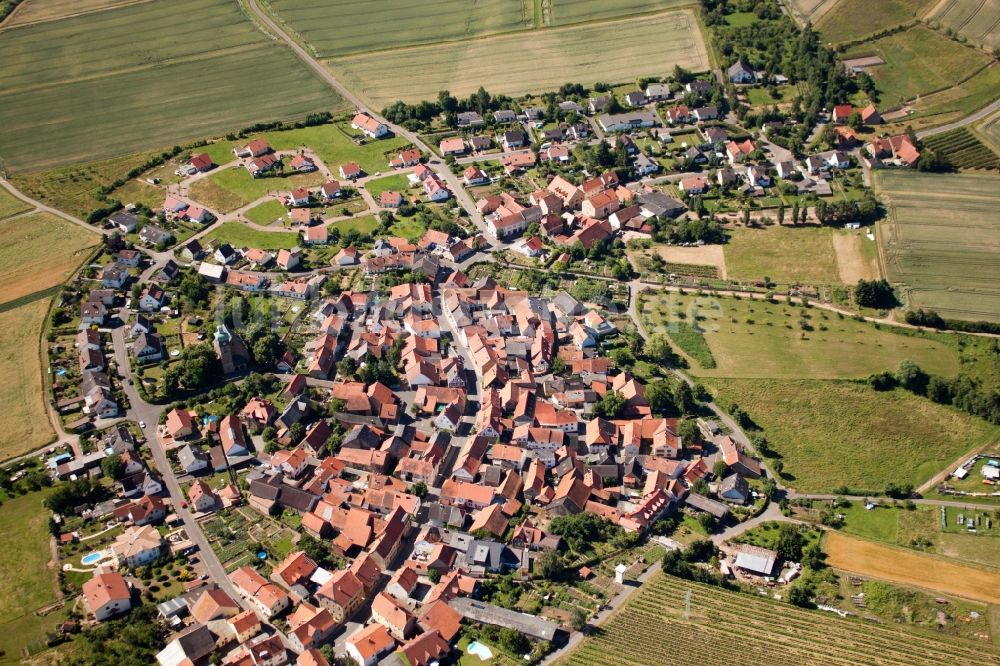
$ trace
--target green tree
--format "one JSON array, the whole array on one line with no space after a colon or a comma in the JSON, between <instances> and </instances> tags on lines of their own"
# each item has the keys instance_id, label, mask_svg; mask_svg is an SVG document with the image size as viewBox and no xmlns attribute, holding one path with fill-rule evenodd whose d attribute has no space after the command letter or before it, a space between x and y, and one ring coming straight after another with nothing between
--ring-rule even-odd
<instances>
[{"instance_id":1,"label":"green tree","mask_svg":"<svg viewBox=\"0 0 1000 666\"><path fill-rule=\"evenodd\" d=\"M117 481L123 478L125 474L126 467L119 454L113 454L104 458L101 462L101 468L105 476L113 480Z\"/></svg>"},{"instance_id":2,"label":"green tree","mask_svg":"<svg viewBox=\"0 0 1000 666\"><path fill-rule=\"evenodd\" d=\"M729 469L728 466L724 460L720 458L714 464L712 470L716 478L724 478Z\"/></svg>"},{"instance_id":3,"label":"green tree","mask_svg":"<svg viewBox=\"0 0 1000 666\"><path fill-rule=\"evenodd\" d=\"M411 493L417 497L422 499L427 496L428 492L428 488L425 482L421 481L417 481L412 484L411 489Z\"/></svg>"},{"instance_id":4,"label":"green tree","mask_svg":"<svg viewBox=\"0 0 1000 666\"><path fill-rule=\"evenodd\" d=\"M253 356L257 364L262 367L268 368L273 366L284 352L284 345L280 337L272 331L268 331L257 338L252 347Z\"/></svg>"},{"instance_id":5,"label":"green tree","mask_svg":"<svg viewBox=\"0 0 1000 666\"><path fill-rule=\"evenodd\" d=\"M685 414L690 414L695 412L697 408L697 402L695 401L693 392L690 386L684 381L679 381L674 389L674 403L680 413Z\"/></svg>"},{"instance_id":6,"label":"green tree","mask_svg":"<svg viewBox=\"0 0 1000 666\"><path fill-rule=\"evenodd\" d=\"M564 574L566 569L566 565L561 554L556 550L551 548L547 548L542 551L537 559L535 564L537 572L544 578L551 580L559 580Z\"/></svg>"},{"instance_id":7,"label":"green tree","mask_svg":"<svg viewBox=\"0 0 1000 666\"><path fill-rule=\"evenodd\" d=\"M802 557L802 552L805 541L798 527L790 523L782 522L779 526L775 550L782 559L790 561L799 561Z\"/></svg>"},{"instance_id":8,"label":"green tree","mask_svg":"<svg viewBox=\"0 0 1000 666\"><path fill-rule=\"evenodd\" d=\"M594 414L607 419L616 419L620 417L624 414L627 404L626 400L622 394L616 391L608 391L604 396L601 401L594 406Z\"/></svg>"},{"instance_id":9,"label":"green tree","mask_svg":"<svg viewBox=\"0 0 1000 666\"><path fill-rule=\"evenodd\" d=\"M930 379L929 375L913 362L907 359L901 362L896 373L896 379L900 386L916 394L921 395L926 394Z\"/></svg>"}]
</instances>

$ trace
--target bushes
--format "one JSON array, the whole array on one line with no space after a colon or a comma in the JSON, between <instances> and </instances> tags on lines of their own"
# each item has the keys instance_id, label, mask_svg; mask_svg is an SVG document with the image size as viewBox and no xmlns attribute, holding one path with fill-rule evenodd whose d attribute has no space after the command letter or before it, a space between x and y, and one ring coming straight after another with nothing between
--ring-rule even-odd
<instances>
[{"instance_id":1,"label":"bushes","mask_svg":"<svg viewBox=\"0 0 1000 666\"><path fill-rule=\"evenodd\" d=\"M858 304L862 307L885 309L896 307L899 303L896 297L892 287L885 279L874 280L870 281L861 279L855 288L855 298Z\"/></svg>"},{"instance_id":2,"label":"bushes","mask_svg":"<svg viewBox=\"0 0 1000 666\"><path fill-rule=\"evenodd\" d=\"M686 579L729 589L737 589L732 583L716 571L697 565L715 559L717 551L713 543L708 540L699 540L692 543L684 550L668 550L664 555L662 562L662 569L667 574Z\"/></svg>"}]
</instances>

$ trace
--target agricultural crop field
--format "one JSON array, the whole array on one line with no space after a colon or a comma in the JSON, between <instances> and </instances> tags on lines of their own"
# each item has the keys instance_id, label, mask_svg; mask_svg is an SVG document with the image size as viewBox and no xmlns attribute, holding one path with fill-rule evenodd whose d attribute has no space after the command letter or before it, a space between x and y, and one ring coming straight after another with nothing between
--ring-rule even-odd
<instances>
[{"instance_id":1,"label":"agricultural crop field","mask_svg":"<svg viewBox=\"0 0 1000 666\"><path fill-rule=\"evenodd\" d=\"M814 25L821 32L826 41L837 43L859 39L872 34L876 31L910 22L921 16L939 0L880 0L874 3L867 0L836 0L834 6L825 13ZM805 2L812 4L811 0Z\"/></svg>"},{"instance_id":2,"label":"agricultural crop field","mask_svg":"<svg viewBox=\"0 0 1000 666\"><path fill-rule=\"evenodd\" d=\"M840 530L847 534L942 556L970 564L1000 567L1000 522L991 512L951 507L929 506L917 506L913 511L887 506L868 511L861 502L852 502L849 508L838 507L837 511L845 516L845 524ZM980 526L976 533L971 533L964 527L958 525L957 520L960 515L964 517L980 517ZM811 509L812 519L819 520L819 510ZM986 528L985 520L991 520L991 528ZM942 511L946 517L942 523Z\"/></svg>"},{"instance_id":3,"label":"agricultural crop field","mask_svg":"<svg viewBox=\"0 0 1000 666\"><path fill-rule=\"evenodd\" d=\"M830 566L854 573L875 577L893 582L932 590L986 603L1000 603L1000 572L990 569L964 565L946 559L861 539L838 532L827 532L822 545L828 557L827 562Z\"/></svg>"},{"instance_id":4,"label":"agricultural crop field","mask_svg":"<svg viewBox=\"0 0 1000 666\"><path fill-rule=\"evenodd\" d=\"M412 102L436 98L438 91L445 89L456 95L468 95L487 82L490 92L514 95L554 90L569 80L590 84L599 81L634 80L637 76L651 75L662 76L677 65L696 71L705 71L709 66L707 51L694 14L689 10L677 10L644 17L501 35L479 39L334 58L324 62L347 86L369 100L373 107L380 108L397 100Z\"/></svg>"},{"instance_id":5,"label":"agricultural crop field","mask_svg":"<svg viewBox=\"0 0 1000 666\"><path fill-rule=\"evenodd\" d=\"M534 0L507 0L503 2L456 0L435 0L419 3L391 0L387 2L367 2L363 0L267 0L267 6L311 47L319 57L330 57L352 53L387 50L405 46L473 38L495 33L529 29L534 26Z\"/></svg>"},{"instance_id":6,"label":"agricultural crop field","mask_svg":"<svg viewBox=\"0 0 1000 666\"><path fill-rule=\"evenodd\" d=\"M872 373L895 369L902 360L909 359L932 373L953 377L960 369L959 354L945 342L932 336L906 335L817 308L806 309L783 302L689 295L661 291L644 293L638 305L644 328L651 334L666 332L692 361L692 373L705 377L846 379L866 377ZM672 324L686 325L690 340L677 339ZM702 345L707 347L712 363L705 367Z\"/></svg>"},{"instance_id":7,"label":"agricultural crop field","mask_svg":"<svg viewBox=\"0 0 1000 666\"><path fill-rule=\"evenodd\" d=\"M147 2L55 20L7 28L0 33L8 55L0 72L0 86L6 97L0 113L0 155L8 169L31 171L151 149L236 129L257 122L297 117L336 106L342 101L290 53L260 32L233 0L173 0L169 2Z\"/></svg>"},{"instance_id":8,"label":"agricultural crop field","mask_svg":"<svg viewBox=\"0 0 1000 666\"><path fill-rule=\"evenodd\" d=\"M97 236L79 227L47 213L38 212L0 221L0 329L5 332L0 338L0 401L9 407L6 425L0 437L0 459L5 459L38 448L51 439L52 433L43 399L42 372L39 353L40 335L53 290L84 260L86 252L97 243Z\"/></svg>"},{"instance_id":9,"label":"agricultural crop field","mask_svg":"<svg viewBox=\"0 0 1000 666\"><path fill-rule=\"evenodd\" d=\"M690 0L542 0L543 13L548 19L547 25L560 25L626 16L692 5L697 3ZM550 12L546 13L546 5L552 6Z\"/></svg>"},{"instance_id":10,"label":"agricultural crop field","mask_svg":"<svg viewBox=\"0 0 1000 666\"><path fill-rule=\"evenodd\" d=\"M873 174L876 191L888 201L889 217L880 236L889 278L892 282L902 284L910 306L934 309L943 316L961 319L1000 321L1000 177L968 174L954 175L880 171Z\"/></svg>"},{"instance_id":11,"label":"agricultural crop field","mask_svg":"<svg viewBox=\"0 0 1000 666\"><path fill-rule=\"evenodd\" d=\"M1000 167L1000 158L987 146L982 142L967 127L960 127L953 130L929 137L923 141L928 146L944 155L952 166L959 169L995 171Z\"/></svg>"},{"instance_id":12,"label":"agricultural crop field","mask_svg":"<svg viewBox=\"0 0 1000 666\"><path fill-rule=\"evenodd\" d=\"M6 25L16 25L62 18L72 15L112 8L134 3L141 0L25 0L8 19Z\"/></svg>"},{"instance_id":13,"label":"agricultural crop field","mask_svg":"<svg viewBox=\"0 0 1000 666\"><path fill-rule=\"evenodd\" d=\"M739 405L762 428L771 448L780 454L784 466L785 484L801 492L830 492L842 486L861 492L881 493L888 483L919 485L972 449L998 439L1000 428L952 408L940 405L900 389L888 392L876 392L865 383L841 381L741 379L712 379L708 382L725 406Z\"/></svg>"},{"instance_id":14,"label":"agricultural crop field","mask_svg":"<svg viewBox=\"0 0 1000 666\"><path fill-rule=\"evenodd\" d=\"M796 19L801 26L810 21L815 26L824 15L836 6L838 0L788 0L786 4L792 17Z\"/></svg>"},{"instance_id":15,"label":"agricultural crop field","mask_svg":"<svg viewBox=\"0 0 1000 666\"><path fill-rule=\"evenodd\" d=\"M981 664L993 654L1000 655L993 646L947 637L910 632L891 625L878 625L840 618L828 613L812 612L759 596L728 591L660 574L640 589L611 620L588 635L577 649L559 662L560 666L589 666L596 664L639 666L670 663L684 665L743 663L750 654L755 664L822 664L826 666L846 666L854 664L928 666L946 663L971 666ZM691 594L691 617L684 620L683 611L689 590Z\"/></svg>"},{"instance_id":16,"label":"agricultural crop field","mask_svg":"<svg viewBox=\"0 0 1000 666\"><path fill-rule=\"evenodd\" d=\"M865 55L879 55L886 63L871 68L869 72L875 80L881 94L881 105L890 106L951 87L991 62L990 57L975 48L961 44L923 26L915 26L903 32L890 35L874 41L865 43L848 50L844 57L855 57Z\"/></svg>"},{"instance_id":17,"label":"agricultural crop field","mask_svg":"<svg viewBox=\"0 0 1000 666\"><path fill-rule=\"evenodd\" d=\"M1000 47L1000 4L994 0L945 0L937 5L929 18L940 23L942 27L952 29L972 42L990 49Z\"/></svg>"}]
</instances>

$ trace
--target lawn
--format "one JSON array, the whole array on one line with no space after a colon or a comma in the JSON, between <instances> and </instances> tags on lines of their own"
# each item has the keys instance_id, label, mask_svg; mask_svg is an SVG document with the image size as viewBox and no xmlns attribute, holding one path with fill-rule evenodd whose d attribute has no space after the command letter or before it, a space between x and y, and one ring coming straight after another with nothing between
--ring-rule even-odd
<instances>
[{"instance_id":1,"label":"lawn","mask_svg":"<svg viewBox=\"0 0 1000 666\"><path fill-rule=\"evenodd\" d=\"M411 102L436 98L438 91L446 89L455 95L466 96L485 84L491 92L513 95L554 90L567 81L578 81L586 85L601 81L633 80L640 75L662 76L677 64L694 71L708 70L708 56L695 16L690 10L677 10L651 16L612 22L598 22L545 30L500 35L474 40L392 50L336 58L325 62L347 86L369 100L374 107L380 108L399 99ZM477 63L474 67L459 66L455 63Z\"/></svg>"},{"instance_id":2,"label":"lawn","mask_svg":"<svg viewBox=\"0 0 1000 666\"><path fill-rule=\"evenodd\" d=\"M401 174L394 174L389 176L366 182L364 187L377 201L379 197L383 192L390 191L397 191L405 193L409 190L411 186L407 177Z\"/></svg>"},{"instance_id":3,"label":"lawn","mask_svg":"<svg viewBox=\"0 0 1000 666\"><path fill-rule=\"evenodd\" d=\"M0 73L0 89L5 90L5 103L0 110L0 153L9 169L31 171L156 148L229 131L258 122L297 118L341 104L342 100L283 47L266 37L232 0L174 0L170 2L147 2L3 30L6 57ZM247 96L246 81L268 94Z\"/></svg>"},{"instance_id":4,"label":"lawn","mask_svg":"<svg viewBox=\"0 0 1000 666\"><path fill-rule=\"evenodd\" d=\"M829 284L839 282L836 256L831 238L833 231L827 227L790 227L772 226L760 229L738 228L730 231L730 241L724 246L727 277L731 279L760 280L766 276L779 283Z\"/></svg>"},{"instance_id":5,"label":"lawn","mask_svg":"<svg viewBox=\"0 0 1000 666\"><path fill-rule=\"evenodd\" d=\"M0 220L4 219L31 209L31 206L10 194L6 189L0 188Z\"/></svg>"},{"instance_id":6,"label":"lawn","mask_svg":"<svg viewBox=\"0 0 1000 666\"><path fill-rule=\"evenodd\" d=\"M936 666L940 664L975 666L1000 656L1000 651L986 643L908 631L892 624L865 624L826 613L809 611L759 595L734 592L657 573L651 581L642 585L612 618L593 631L569 655L556 662L561 666L590 666L594 664L676 664L680 666L715 664L748 663L748 655L753 655L752 662L761 666L822 663L826 666L851 666L860 663L900 666ZM691 613L687 619L683 614L689 598ZM678 645L698 646L697 650L678 649Z\"/></svg>"},{"instance_id":7,"label":"lawn","mask_svg":"<svg viewBox=\"0 0 1000 666\"><path fill-rule=\"evenodd\" d=\"M675 294L671 292L646 292L638 305L644 328L651 334L666 332L671 335L670 324L686 324L693 336L703 338L716 366L708 370L698 363L691 364L694 375L709 377L832 379L864 378L875 372L895 369L903 359L912 360L930 372L949 377L958 374L961 367L960 355L954 346L940 335L907 335L885 327L877 329L872 325L817 308L806 309L782 302Z\"/></svg>"},{"instance_id":8,"label":"lawn","mask_svg":"<svg viewBox=\"0 0 1000 666\"><path fill-rule=\"evenodd\" d=\"M423 224L416 219L412 218L399 218L389 229L390 234L404 238L412 242L414 242L422 236L426 230Z\"/></svg>"},{"instance_id":9,"label":"lawn","mask_svg":"<svg viewBox=\"0 0 1000 666\"><path fill-rule=\"evenodd\" d=\"M405 46L473 38L493 33L527 29L533 26L533 0L510 0L471 6L466 0L436 0L432 3L418 3L394 1L376 3L359 0L268 0L271 9L322 57L370 51L389 50Z\"/></svg>"},{"instance_id":10,"label":"lawn","mask_svg":"<svg viewBox=\"0 0 1000 666\"><path fill-rule=\"evenodd\" d=\"M269 232L257 230L237 222L225 222L207 234L202 240L207 241L218 240L228 243L237 248L248 247L266 250L291 249L297 245L299 238L297 233L281 231Z\"/></svg>"},{"instance_id":11,"label":"lawn","mask_svg":"<svg viewBox=\"0 0 1000 666\"><path fill-rule=\"evenodd\" d=\"M880 0L874 3L867 0L835 0L835 4L815 25L826 41L838 43L862 38L880 30L912 21L936 4L936 0Z\"/></svg>"},{"instance_id":12,"label":"lawn","mask_svg":"<svg viewBox=\"0 0 1000 666\"><path fill-rule=\"evenodd\" d=\"M220 213L226 213L251 203L269 194L281 194L300 187L314 187L323 183L324 177L318 172L280 176L254 178L244 167L235 167L220 170L194 183L191 187L190 196L198 202Z\"/></svg>"},{"instance_id":13,"label":"lawn","mask_svg":"<svg viewBox=\"0 0 1000 666\"><path fill-rule=\"evenodd\" d=\"M889 482L919 485L968 451L1000 437L1000 429L976 418L901 390L879 393L864 384L844 381L712 379L710 384L726 407L738 404L762 428L771 448L781 455L787 477L785 483L801 492L829 492L842 486L861 492L881 492Z\"/></svg>"},{"instance_id":14,"label":"lawn","mask_svg":"<svg viewBox=\"0 0 1000 666\"><path fill-rule=\"evenodd\" d=\"M989 56L974 48L960 44L921 25L853 48L846 53L845 57L877 54L886 63L870 69L881 94L880 103L884 107L898 104L954 85L990 62Z\"/></svg>"},{"instance_id":15,"label":"lawn","mask_svg":"<svg viewBox=\"0 0 1000 666\"><path fill-rule=\"evenodd\" d=\"M0 220L0 303L6 303L60 284L70 273L78 267L98 240L97 235L51 214L43 212L36 212L14 219Z\"/></svg>"},{"instance_id":16,"label":"lawn","mask_svg":"<svg viewBox=\"0 0 1000 666\"><path fill-rule=\"evenodd\" d=\"M980 0L951 0L934 6L936 10L930 17L946 28L950 28L969 39L973 43L979 44L991 50L1000 47L1000 32L996 29L1000 20L1000 3L993 1L984 2Z\"/></svg>"},{"instance_id":17,"label":"lawn","mask_svg":"<svg viewBox=\"0 0 1000 666\"><path fill-rule=\"evenodd\" d=\"M52 629L61 616L56 613L46 616L35 616L35 610L56 601L53 575L47 567L50 559L48 522L49 512L42 506L46 492L36 492L5 501L0 511L0 661L20 654L21 648L30 645L35 646L45 640L45 631Z\"/></svg>"},{"instance_id":18,"label":"lawn","mask_svg":"<svg viewBox=\"0 0 1000 666\"><path fill-rule=\"evenodd\" d=\"M878 194L888 202L889 216L879 236L884 250L889 280L903 285L902 292L911 307L923 307L938 311L942 316L961 319L1000 321L1000 178L994 175L940 175L881 171L875 173L873 183Z\"/></svg>"},{"instance_id":19,"label":"lawn","mask_svg":"<svg viewBox=\"0 0 1000 666\"><path fill-rule=\"evenodd\" d=\"M282 203L276 200L268 200L246 211L244 215L248 220L262 226L267 226L282 218L287 218L288 210Z\"/></svg>"},{"instance_id":20,"label":"lawn","mask_svg":"<svg viewBox=\"0 0 1000 666\"><path fill-rule=\"evenodd\" d=\"M370 234L379 227L379 222L374 216L368 215L367 216L355 217L338 221L329 226L338 228L343 232L353 230L358 232L359 234L366 235Z\"/></svg>"}]
</instances>

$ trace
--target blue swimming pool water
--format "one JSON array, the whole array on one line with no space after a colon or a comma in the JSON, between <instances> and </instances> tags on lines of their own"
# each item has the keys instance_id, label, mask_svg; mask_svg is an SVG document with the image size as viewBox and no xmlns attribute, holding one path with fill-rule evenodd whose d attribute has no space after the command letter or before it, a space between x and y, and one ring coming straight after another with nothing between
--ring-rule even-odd
<instances>
[{"instance_id":1,"label":"blue swimming pool water","mask_svg":"<svg viewBox=\"0 0 1000 666\"><path fill-rule=\"evenodd\" d=\"M103 557L102 553L98 552L94 552L84 556L81 560L82 564L87 565L95 564L100 561Z\"/></svg>"}]
</instances>

